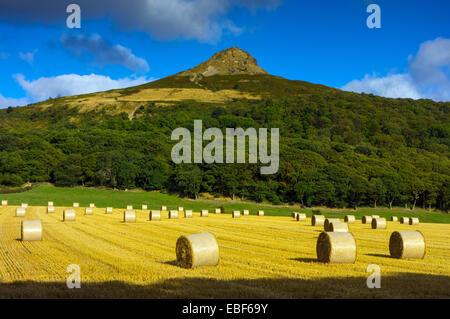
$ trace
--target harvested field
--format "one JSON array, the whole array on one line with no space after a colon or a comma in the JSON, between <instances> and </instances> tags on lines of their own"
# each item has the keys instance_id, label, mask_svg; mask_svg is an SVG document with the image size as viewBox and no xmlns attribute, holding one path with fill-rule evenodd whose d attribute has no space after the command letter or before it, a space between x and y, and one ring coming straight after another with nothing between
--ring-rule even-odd
<instances>
[{"instance_id":1,"label":"harvested field","mask_svg":"<svg viewBox=\"0 0 450 319\"><path fill-rule=\"evenodd\" d=\"M450 298L450 226L446 224L421 224L413 226L390 222L387 230L372 231L369 225L363 225L358 221L350 227L357 244L357 259L355 264L324 264L316 261L316 242L322 227L312 227L310 223L300 224L287 217L269 217L247 216L237 222L228 215L212 215L208 218L200 218L200 211L194 211L192 219L168 219L167 212L162 213L162 220L156 223L148 221L148 213L137 211L137 222L131 224L123 223L123 209L114 209L113 214L97 214L88 217L78 211L76 221L71 223L62 223L60 214L46 214L46 207L28 207L26 220L42 220L43 242L19 242L21 219L15 218L15 206L0 209L0 288L1 298L234 298ZM216 237L220 250L220 264L216 267L202 267L188 270L178 267L176 263L175 244L181 235L211 232ZM389 237L394 230L417 230L423 232L426 242L426 255L424 259L402 260L391 258L389 254ZM69 290L66 286L66 267L74 263L81 267L82 289ZM380 265L382 276L382 289L367 289L366 284L367 275L366 269L369 264ZM58 212L65 208L57 207Z\"/></svg>"}]
</instances>

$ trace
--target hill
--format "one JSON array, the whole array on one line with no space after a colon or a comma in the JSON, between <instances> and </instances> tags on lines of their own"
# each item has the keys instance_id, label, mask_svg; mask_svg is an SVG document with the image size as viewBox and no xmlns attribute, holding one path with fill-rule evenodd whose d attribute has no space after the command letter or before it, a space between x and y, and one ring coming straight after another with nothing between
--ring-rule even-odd
<instances>
[{"instance_id":1,"label":"hill","mask_svg":"<svg viewBox=\"0 0 450 319\"><path fill-rule=\"evenodd\" d=\"M441 103L428 100L392 99L340 91L336 89L301 81L294 81L267 74L247 52L232 48L189 70L160 80L136 87L86 95L54 99L20 108L0 110L0 184L13 187L26 182L51 182L61 186L105 186L123 189L139 187L148 190L167 190L179 192L183 196L194 197L201 192L279 203L297 203L335 207L357 207L361 205L415 205L446 210L450 207L450 103ZM280 171L274 176L259 175L259 164L232 164L174 165L171 161L171 133L175 128L184 127L192 130L194 119L202 119L204 127L280 128Z\"/></svg>"}]
</instances>

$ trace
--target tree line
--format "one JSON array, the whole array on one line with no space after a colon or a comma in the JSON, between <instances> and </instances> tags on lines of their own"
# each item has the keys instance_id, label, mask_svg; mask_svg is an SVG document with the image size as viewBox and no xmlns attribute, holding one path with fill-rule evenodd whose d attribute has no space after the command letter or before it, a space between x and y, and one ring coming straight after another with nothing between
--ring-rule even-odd
<instances>
[{"instance_id":1,"label":"tree line","mask_svg":"<svg viewBox=\"0 0 450 319\"><path fill-rule=\"evenodd\" d=\"M29 108L10 109L0 112L0 184L8 187L19 186L26 182L50 182L60 186L103 186L122 189L137 188L175 192L194 198L202 193L278 203L298 203L304 206L350 207L407 205L412 208L417 206L448 211L450 204L450 136L449 103L439 103L427 100L385 99L369 95L343 93L313 94L280 99L265 99L260 101L236 100L225 107L207 103L185 102L168 107L159 107L154 103L143 103L130 119L128 114L111 115L104 111L80 112L64 105L64 99L56 99L54 107L37 112ZM280 128L280 169L276 175L261 176L259 164L188 164L176 165L171 162L170 152L174 142L170 140L171 131L178 127L192 128L195 119L202 119L205 127Z\"/></svg>"}]
</instances>

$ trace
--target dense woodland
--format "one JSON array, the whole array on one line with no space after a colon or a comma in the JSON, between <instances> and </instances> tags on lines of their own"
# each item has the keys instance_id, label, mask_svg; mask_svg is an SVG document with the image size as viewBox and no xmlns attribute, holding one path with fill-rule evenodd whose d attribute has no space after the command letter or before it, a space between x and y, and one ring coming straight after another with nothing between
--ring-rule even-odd
<instances>
[{"instance_id":1,"label":"dense woodland","mask_svg":"<svg viewBox=\"0 0 450 319\"><path fill-rule=\"evenodd\" d=\"M278 203L298 203L305 206L325 205L330 207L387 206L398 205L421 206L449 211L450 202L450 103L439 103L428 100L390 99L363 94L355 94L306 83L265 76L252 83L237 80L237 76L206 79L202 86L215 90L224 88L269 93L261 100L237 100L224 104L182 102L162 107L153 102L143 102L131 120L128 113L114 114L104 110L82 113L66 104L64 98L54 99L54 107L40 111L39 106L0 110L0 184L9 187L19 186L27 182L50 182L60 186L102 186L123 189L165 190L193 198L202 193ZM261 176L258 164L175 165L171 161L171 148L176 143L169 140L173 129L180 127L193 128L194 119L202 119L204 127L280 128L280 169L276 175ZM180 85L165 79L151 85L160 86Z\"/></svg>"}]
</instances>

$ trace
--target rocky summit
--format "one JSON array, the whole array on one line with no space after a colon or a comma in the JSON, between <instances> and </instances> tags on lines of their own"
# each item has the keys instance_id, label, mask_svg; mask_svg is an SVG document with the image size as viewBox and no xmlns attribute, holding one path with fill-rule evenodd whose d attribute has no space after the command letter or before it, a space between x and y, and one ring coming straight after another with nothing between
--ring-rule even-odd
<instances>
[{"instance_id":1,"label":"rocky summit","mask_svg":"<svg viewBox=\"0 0 450 319\"><path fill-rule=\"evenodd\" d=\"M207 77L215 75L230 75L245 74L249 75L264 74L269 74L259 66L256 59L247 52L237 47L233 47L217 53L209 60L187 71L179 73L178 76L200 76Z\"/></svg>"}]
</instances>

